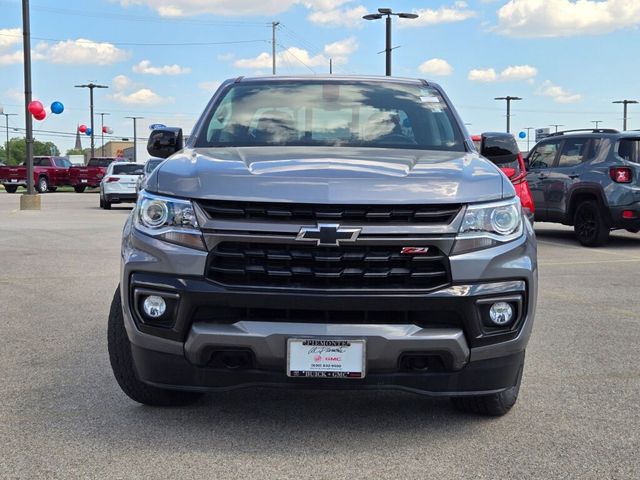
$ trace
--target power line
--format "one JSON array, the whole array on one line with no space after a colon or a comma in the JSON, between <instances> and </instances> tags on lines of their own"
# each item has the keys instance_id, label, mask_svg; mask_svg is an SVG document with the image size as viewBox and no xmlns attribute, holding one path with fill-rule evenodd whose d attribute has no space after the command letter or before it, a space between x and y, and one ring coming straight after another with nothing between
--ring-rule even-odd
<instances>
[{"instance_id":1,"label":"power line","mask_svg":"<svg viewBox=\"0 0 640 480\"><path fill-rule=\"evenodd\" d=\"M237 44L260 43L268 43L268 41L264 39L245 40L217 42L194 42L172 43L165 42L159 43L125 42L119 42L95 40L90 40L78 39L74 42L82 44L109 43L118 46L201 46L224 45ZM31 36L32 39L56 42L62 42L69 41L69 39L60 39L43 37ZM13 37L22 37L22 35L18 35L3 33L1 33L0 36Z\"/></svg>"},{"instance_id":2,"label":"power line","mask_svg":"<svg viewBox=\"0 0 640 480\"><path fill-rule=\"evenodd\" d=\"M293 53L290 51L289 47L287 47L279 43L277 44L282 50L283 48L283 53L286 53L290 55L299 62L311 71L312 73L316 74L317 72L309 65Z\"/></svg>"}]
</instances>

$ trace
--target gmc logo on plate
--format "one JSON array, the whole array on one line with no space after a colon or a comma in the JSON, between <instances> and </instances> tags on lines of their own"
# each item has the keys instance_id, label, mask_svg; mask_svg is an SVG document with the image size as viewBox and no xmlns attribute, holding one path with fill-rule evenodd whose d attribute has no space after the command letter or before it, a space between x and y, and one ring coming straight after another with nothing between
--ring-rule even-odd
<instances>
[{"instance_id":1,"label":"gmc logo on plate","mask_svg":"<svg viewBox=\"0 0 640 480\"><path fill-rule=\"evenodd\" d=\"M423 255L428 253L429 247L403 247L401 250L401 254L410 255Z\"/></svg>"}]
</instances>

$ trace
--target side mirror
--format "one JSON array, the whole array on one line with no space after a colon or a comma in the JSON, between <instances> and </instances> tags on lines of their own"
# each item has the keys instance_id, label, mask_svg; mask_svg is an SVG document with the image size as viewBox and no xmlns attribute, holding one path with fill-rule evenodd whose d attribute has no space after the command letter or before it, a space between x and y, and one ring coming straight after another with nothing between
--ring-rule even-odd
<instances>
[{"instance_id":1,"label":"side mirror","mask_svg":"<svg viewBox=\"0 0 640 480\"><path fill-rule=\"evenodd\" d=\"M481 137L481 146L480 151L481 155L498 165L511 163L517 161L520 154L520 150L514 137L508 133L493 132L491 133L483 133Z\"/></svg>"},{"instance_id":2,"label":"side mirror","mask_svg":"<svg viewBox=\"0 0 640 480\"><path fill-rule=\"evenodd\" d=\"M183 149L183 136L182 129L178 128L165 127L161 129L156 129L152 131L149 137L147 148L148 153L153 157L166 158Z\"/></svg>"}]
</instances>

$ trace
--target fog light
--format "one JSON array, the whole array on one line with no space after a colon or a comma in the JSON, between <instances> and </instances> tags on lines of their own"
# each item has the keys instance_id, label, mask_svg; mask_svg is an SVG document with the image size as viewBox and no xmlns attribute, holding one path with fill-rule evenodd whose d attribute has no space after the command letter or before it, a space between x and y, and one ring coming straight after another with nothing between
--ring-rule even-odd
<instances>
[{"instance_id":1,"label":"fog light","mask_svg":"<svg viewBox=\"0 0 640 480\"><path fill-rule=\"evenodd\" d=\"M490 308L489 313L490 318L493 323L498 326L503 326L507 324L512 320L513 316L513 308L509 303L505 302L498 302L493 304Z\"/></svg>"},{"instance_id":2,"label":"fog light","mask_svg":"<svg viewBox=\"0 0 640 480\"><path fill-rule=\"evenodd\" d=\"M152 318L159 318L165 313L166 309L166 302L162 297L155 295L150 296L146 297L143 303L143 308L146 315Z\"/></svg>"}]
</instances>

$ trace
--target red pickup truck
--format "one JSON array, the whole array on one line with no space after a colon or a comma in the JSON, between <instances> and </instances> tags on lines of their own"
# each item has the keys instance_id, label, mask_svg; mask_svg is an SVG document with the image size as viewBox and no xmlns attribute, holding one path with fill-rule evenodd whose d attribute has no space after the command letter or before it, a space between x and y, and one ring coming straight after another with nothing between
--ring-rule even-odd
<instances>
[{"instance_id":1,"label":"red pickup truck","mask_svg":"<svg viewBox=\"0 0 640 480\"><path fill-rule=\"evenodd\" d=\"M92 157L86 166L72 166L69 170L70 182L76 192L80 193L84 192L87 187L95 188L99 186L108 166L115 161L129 161L125 158L121 157Z\"/></svg>"},{"instance_id":2,"label":"red pickup truck","mask_svg":"<svg viewBox=\"0 0 640 480\"><path fill-rule=\"evenodd\" d=\"M33 159L34 170L33 173L34 184L36 189L39 193L51 192L56 191L57 187L65 185L71 185L69 174L71 164L68 158L52 156L38 156ZM0 182L8 193L15 193L20 185L26 188L27 182L27 177L26 166L8 166L0 166Z\"/></svg>"}]
</instances>

